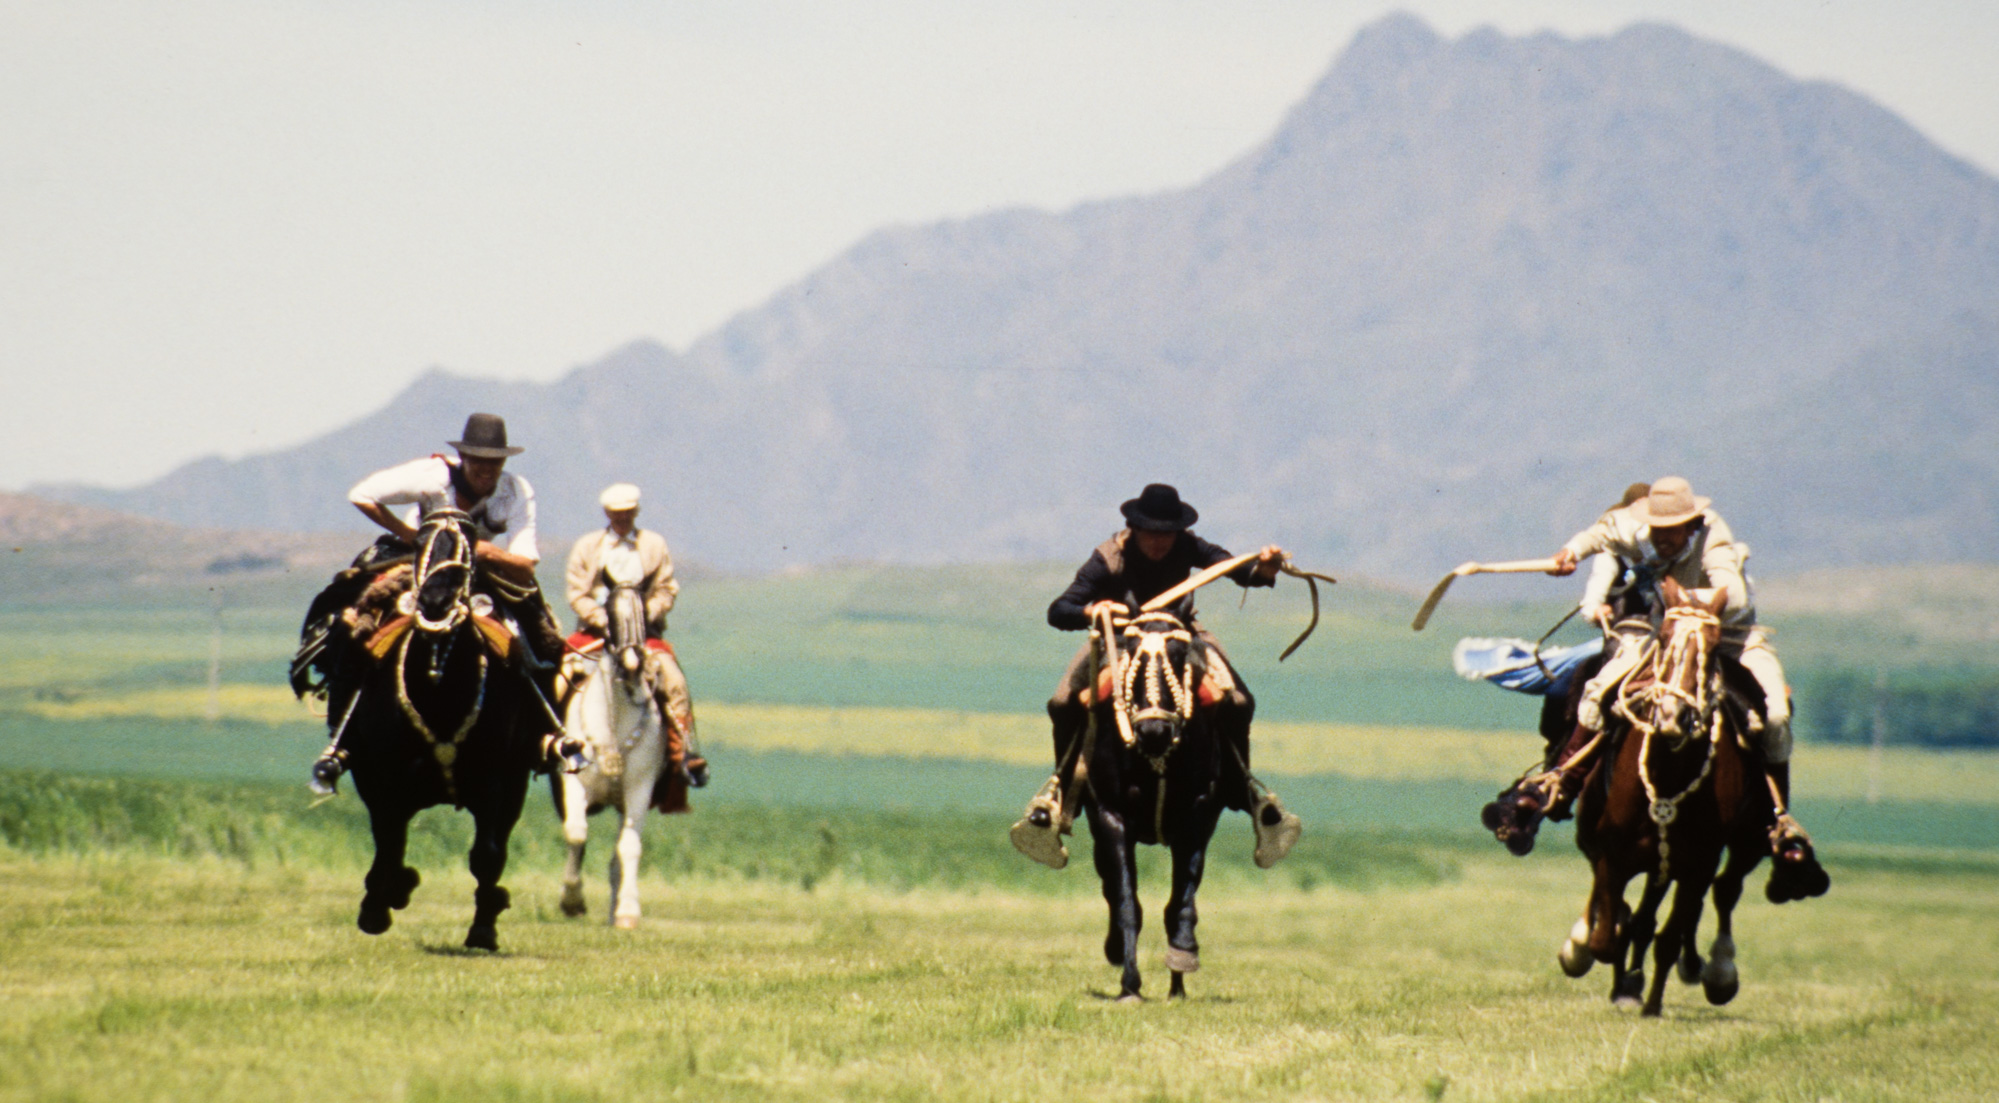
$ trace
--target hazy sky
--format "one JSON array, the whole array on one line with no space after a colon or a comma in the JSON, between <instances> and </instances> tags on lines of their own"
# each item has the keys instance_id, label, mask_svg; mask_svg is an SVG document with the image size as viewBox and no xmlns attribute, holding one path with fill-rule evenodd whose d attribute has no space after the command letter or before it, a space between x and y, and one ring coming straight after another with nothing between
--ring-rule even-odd
<instances>
[{"instance_id":1,"label":"hazy sky","mask_svg":"<svg viewBox=\"0 0 1999 1103\"><path fill-rule=\"evenodd\" d=\"M1086 0L788 2L587 0L199 0L149 5L97 0L0 0L0 488L61 479L130 486L202 454L240 455L301 441L375 409L423 369L547 380L640 336L682 347L880 226L1186 186L1262 139L1364 23L1407 9L1453 36L1482 24L1587 36L1653 18L1747 50L1800 77L1835 79L1898 112L1945 148L1991 172L1999 169L1999 3L1918 1L1417 0L1413 2Z\"/></svg>"}]
</instances>

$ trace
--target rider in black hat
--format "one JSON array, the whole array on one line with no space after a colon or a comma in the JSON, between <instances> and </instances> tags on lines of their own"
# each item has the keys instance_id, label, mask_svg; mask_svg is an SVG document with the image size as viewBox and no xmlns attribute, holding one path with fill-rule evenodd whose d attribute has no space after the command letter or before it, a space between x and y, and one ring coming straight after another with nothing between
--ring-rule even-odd
<instances>
[{"instance_id":1,"label":"rider in black hat","mask_svg":"<svg viewBox=\"0 0 1999 1103\"><path fill-rule=\"evenodd\" d=\"M1140 605L1187 580L1194 573L1232 558L1231 553L1190 531L1199 514L1170 484L1152 484L1120 507L1128 526L1100 545L1077 572L1071 584L1048 608L1049 625L1064 630L1087 630L1100 607L1109 604L1122 614L1131 600ZM1255 701L1214 636L1195 621L1188 626L1209 655L1211 665L1225 670L1234 686L1219 707L1218 724L1239 754L1223 756L1223 776L1218 789L1228 808L1254 812L1259 864L1269 865L1284 856L1298 836L1298 820L1278 805L1273 794L1253 792L1247 774L1249 751L1248 733ZM1087 640L1074 656L1048 705L1058 765L1087 724L1088 708L1078 698L1088 682L1091 644ZM1055 835L1064 825L1054 777L1031 804L1024 825L1046 831L1026 853L1045 864L1060 865L1061 846ZM1244 587L1272 587L1286 554L1274 544L1226 576Z\"/></svg>"},{"instance_id":2,"label":"rider in black hat","mask_svg":"<svg viewBox=\"0 0 1999 1103\"><path fill-rule=\"evenodd\" d=\"M460 439L448 442L458 455L435 454L376 472L351 488L348 499L359 511L387 531L315 599L306 623L307 648L323 633L381 571L408 557L423 519L438 509L457 509L469 515L478 538L473 552L486 592L512 616L539 669L532 671L538 689L552 701L554 671L564 649L563 637L541 595L534 572L539 561L534 491L525 478L504 469L507 459L525 450L509 444L504 418L487 412L469 415ZM314 773L324 782L339 774L339 748L330 746ZM330 705L343 695L345 675L335 669L326 677ZM413 506L408 517L397 516L394 506Z\"/></svg>"}]
</instances>

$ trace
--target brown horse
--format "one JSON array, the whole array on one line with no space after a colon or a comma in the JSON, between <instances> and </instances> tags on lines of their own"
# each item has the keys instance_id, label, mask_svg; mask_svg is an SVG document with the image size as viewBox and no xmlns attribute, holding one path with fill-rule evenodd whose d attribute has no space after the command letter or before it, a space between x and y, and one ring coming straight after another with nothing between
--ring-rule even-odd
<instances>
[{"instance_id":1,"label":"brown horse","mask_svg":"<svg viewBox=\"0 0 1999 1103\"><path fill-rule=\"evenodd\" d=\"M1610 744L1608 783L1585 791L1578 814L1578 845L1591 860L1595 877L1586 914L1589 957L1614 965L1613 1000L1632 1002L1643 985L1643 951L1651 940L1654 911L1672 889L1672 906L1654 947L1655 972L1643 1003L1643 1015L1659 1015L1668 968L1679 958L1684 979L1703 978L1710 1002L1721 1003L1735 995L1729 918L1743 878L1768 847L1755 829L1772 818L1767 790L1738 743L1741 722L1728 706L1717 656L1723 594L1703 604L1670 579L1662 580L1663 623L1636 670L1615 693L1606 727ZM1728 873L1733 893L1716 895L1723 933L1705 967L1692 949L1693 936L1725 848L1734 852ZM1624 893L1630 880L1643 872L1647 886L1636 911L1624 913Z\"/></svg>"}]
</instances>

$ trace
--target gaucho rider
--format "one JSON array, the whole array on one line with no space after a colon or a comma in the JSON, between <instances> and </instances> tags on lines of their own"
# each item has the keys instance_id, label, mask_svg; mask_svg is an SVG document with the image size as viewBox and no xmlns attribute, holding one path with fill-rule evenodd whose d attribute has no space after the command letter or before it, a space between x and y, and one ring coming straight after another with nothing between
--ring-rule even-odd
<instances>
[{"instance_id":1,"label":"gaucho rider","mask_svg":"<svg viewBox=\"0 0 1999 1103\"><path fill-rule=\"evenodd\" d=\"M617 482L599 494L608 525L602 530L580 537L573 546L566 566L566 598L578 621L578 636L570 642L581 649L606 636L608 629L605 595L612 584L637 586L645 604L648 665L661 689L657 701L665 722L669 760L693 788L707 783L707 762L695 751L693 713L686 679L673 650L662 638L679 590L668 545L659 532L637 526L641 495L638 486Z\"/></svg>"},{"instance_id":2,"label":"gaucho rider","mask_svg":"<svg viewBox=\"0 0 1999 1103\"><path fill-rule=\"evenodd\" d=\"M534 578L538 559L535 494L526 479L504 469L507 459L525 450L508 444L504 418L486 412L469 415L460 440L449 442L457 456L433 455L376 472L352 487L347 498L361 513L387 531L321 594L307 620L309 632L315 617L351 606L371 581L412 554L418 528L429 514L441 509L457 509L469 515L478 538L473 553L481 590L509 615L532 657L527 671L545 700L552 700L554 675L565 644ZM314 766L314 778L328 786L345 767L340 746L331 745ZM337 671L328 677L329 704L337 707L353 687ZM412 506L407 517L400 516L390 507ZM553 719L530 716L556 728Z\"/></svg>"},{"instance_id":3,"label":"gaucho rider","mask_svg":"<svg viewBox=\"0 0 1999 1103\"><path fill-rule=\"evenodd\" d=\"M1187 580L1191 574L1234 557L1227 551L1190 531L1199 516L1172 485L1152 484L1120 507L1128 526L1100 545L1080 568L1069 588L1048 607L1048 624L1064 631L1087 630L1103 607L1125 616L1129 599L1141 604ZM1216 726L1235 753L1223 753L1219 795L1227 807L1252 813L1259 864L1267 866L1284 857L1300 834L1299 821L1266 792L1255 790L1248 775L1250 726L1255 700L1214 636L1197 622L1188 624L1212 668L1227 671L1233 687L1217 704ZM1088 725L1089 707L1080 697L1089 680L1091 642L1086 640L1069 664L1048 705L1058 772L1032 801L1016 832L1016 844L1033 859L1058 868L1066 861L1059 834L1067 829L1070 811L1062 808L1059 771L1066 755ZM1267 545L1254 560L1229 573L1228 577L1243 587L1271 587L1286 556L1281 548Z\"/></svg>"},{"instance_id":4,"label":"gaucho rider","mask_svg":"<svg viewBox=\"0 0 1999 1103\"><path fill-rule=\"evenodd\" d=\"M1572 574L1581 558L1606 551L1628 563L1639 578L1654 582L1667 576L1709 601L1717 589L1725 595L1719 654L1740 664L1753 677L1765 698L1760 730L1752 723L1752 737L1783 803L1789 805L1789 765L1792 749L1788 690L1783 669L1756 617L1751 587L1744 568L1749 548L1735 541L1727 524L1710 506L1710 498L1695 495L1686 479L1672 475L1652 483L1647 494L1621 509L1612 510L1570 540L1556 553L1554 575ZM1601 669L1585 685L1578 707L1578 723L1590 732L1602 731L1606 698L1636 668L1653 628L1643 619L1614 620L1608 605L1586 599L1585 614L1605 628L1612 650ZM1794 818L1784 814L1772 836L1773 847L1781 852L1789 842L1807 837Z\"/></svg>"}]
</instances>

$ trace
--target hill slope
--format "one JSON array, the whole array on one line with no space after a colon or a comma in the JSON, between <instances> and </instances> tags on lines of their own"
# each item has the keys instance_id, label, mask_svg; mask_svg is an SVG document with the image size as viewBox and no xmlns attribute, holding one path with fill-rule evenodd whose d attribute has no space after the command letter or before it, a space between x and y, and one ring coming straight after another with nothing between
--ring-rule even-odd
<instances>
[{"instance_id":1,"label":"hill slope","mask_svg":"<svg viewBox=\"0 0 1999 1103\"><path fill-rule=\"evenodd\" d=\"M1467 558L1540 553L1593 517L1627 481L1678 470L1715 497L1766 568L1991 558L1999 521L1999 183L1943 153L1890 113L1837 86L1798 82L1742 53L1657 25L1584 41L1480 31L1449 41L1407 16L1367 28L1267 141L1197 186L1173 193L881 231L681 354L639 342L548 387L426 375L378 416L298 448L233 463L205 459L140 492L56 491L198 524L349 527L342 490L370 467L440 447L471 408L508 416L551 527L574 532L590 522L596 489L616 477L640 481L677 548L726 567L753 568L847 557L916 561L1080 556L1143 481L1175 480L1205 512L1204 533L1229 544L1277 540L1335 567L1415 580Z\"/></svg>"}]
</instances>

